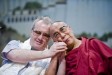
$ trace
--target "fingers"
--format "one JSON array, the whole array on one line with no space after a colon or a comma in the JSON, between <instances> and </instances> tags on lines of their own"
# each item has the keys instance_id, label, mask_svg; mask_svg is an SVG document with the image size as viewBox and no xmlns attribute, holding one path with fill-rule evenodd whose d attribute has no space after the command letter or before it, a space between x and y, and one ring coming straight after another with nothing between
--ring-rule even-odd
<instances>
[{"instance_id":1,"label":"fingers","mask_svg":"<svg viewBox=\"0 0 112 75\"><path fill-rule=\"evenodd\" d=\"M62 50L67 50L67 45L63 42L57 42L57 45L56 43L57 50L61 50L64 51Z\"/></svg>"},{"instance_id":2,"label":"fingers","mask_svg":"<svg viewBox=\"0 0 112 75\"><path fill-rule=\"evenodd\" d=\"M53 43L57 46L67 46L66 43L62 42L55 42Z\"/></svg>"},{"instance_id":3,"label":"fingers","mask_svg":"<svg viewBox=\"0 0 112 75\"><path fill-rule=\"evenodd\" d=\"M63 52L67 50L67 45L63 42L56 42L50 47L49 51L49 55L50 53L52 57L53 56L58 53L61 52Z\"/></svg>"},{"instance_id":4,"label":"fingers","mask_svg":"<svg viewBox=\"0 0 112 75\"><path fill-rule=\"evenodd\" d=\"M61 50L56 50L56 53L63 52L66 50L64 49L59 49Z\"/></svg>"},{"instance_id":5,"label":"fingers","mask_svg":"<svg viewBox=\"0 0 112 75\"><path fill-rule=\"evenodd\" d=\"M55 47L58 49L67 49L67 46L61 45Z\"/></svg>"}]
</instances>

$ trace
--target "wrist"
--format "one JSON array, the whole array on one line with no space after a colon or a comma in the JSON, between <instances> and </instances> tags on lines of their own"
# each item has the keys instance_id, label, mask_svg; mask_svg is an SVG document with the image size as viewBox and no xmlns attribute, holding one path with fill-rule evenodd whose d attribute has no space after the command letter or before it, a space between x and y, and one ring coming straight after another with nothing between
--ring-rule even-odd
<instances>
[{"instance_id":1,"label":"wrist","mask_svg":"<svg viewBox=\"0 0 112 75\"><path fill-rule=\"evenodd\" d=\"M41 56L44 56L42 57L46 58L50 57L48 53L48 51L42 51Z\"/></svg>"}]
</instances>

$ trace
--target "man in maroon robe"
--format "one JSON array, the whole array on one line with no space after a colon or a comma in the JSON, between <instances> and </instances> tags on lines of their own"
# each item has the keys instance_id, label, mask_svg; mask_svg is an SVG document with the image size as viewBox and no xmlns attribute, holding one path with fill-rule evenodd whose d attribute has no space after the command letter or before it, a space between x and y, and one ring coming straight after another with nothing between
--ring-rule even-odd
<instances>
[{"instance_id":1,"label":"man in maroon robe","mask_svg":"<svg viewBox=\"0 0 112 75\"><path fill-rule=\"evenodd\" d=\"M67 72L64 74L69 75L112 75L112 49L110 48L102 42L99 40L95 38L90 38L90 39L82 37L83 38L78 39L75 37L71 29L68 25L63 22L55 22L50 28L50 34L52 38L54 41L55 42L62 42L66 43L68 50L67 48L65 57L66 63L62 63L67 65L66 66L66 70L64 68L63 67L65 66L65 65L61 66L63 69L60 69L63 71L60 72ZM56 66L56 65L55 61L54 63L51 64L53 65L48 67L53 68L51 67L55 68L52 66ZM61 58L59 57L58 57L57 61ZM49 73L50 75L50 72L54 72L55 71L50 71ZM57 74L59 75L58 72ZM63 74L65 73L60 73ZM62 70L64 70L66 71L64 71ZM56 75L55 73L54 75ZM55 72L56 74L56 71Z\"/></svg>"}]
</instances>

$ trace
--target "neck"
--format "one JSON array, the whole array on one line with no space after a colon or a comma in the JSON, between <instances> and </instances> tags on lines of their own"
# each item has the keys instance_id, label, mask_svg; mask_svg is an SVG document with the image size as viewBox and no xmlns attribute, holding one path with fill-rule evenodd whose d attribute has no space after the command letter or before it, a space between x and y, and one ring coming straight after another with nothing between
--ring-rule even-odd
<instances>
[{"instance_id":1,"label":"neck","mask_svg":"<svg viewBox=\"0 0 112 75\"><path fill-rule=\"evenodd\" d=\"M81 40L77 39L73 39L75 40L74 43L75 44L72 44L66 47L68 47L68 48L66 52L68 53L70 51L74 49L79 47L81 44Z\"/></svg>"},{"instance_id":2,"label":"neck","mask_svg":"<svg viewBox=\"0 0 112 75\"><path fill-rule=\"evenodd\" d=\"M31 50L37 50L35 48L31 47Z\"/></svg>"},{"instance_id":3,"label":"neck","mask_svg":"<svg viewBox=\"0 0 112 75\"><path fill-rule=\"evenodd\" d=\"M76 40L74 46L74 48L72 49L78 48L81 44L81 40L77 39Z\"/></svg>"}]
</instances>

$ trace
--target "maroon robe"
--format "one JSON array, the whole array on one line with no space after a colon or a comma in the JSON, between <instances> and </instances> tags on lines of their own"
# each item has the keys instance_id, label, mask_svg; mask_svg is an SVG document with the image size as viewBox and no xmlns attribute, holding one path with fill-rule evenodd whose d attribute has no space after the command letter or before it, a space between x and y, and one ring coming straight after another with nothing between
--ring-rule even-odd
<instances>
[{"instance_id":1,"label":"maroon robe","mask_svg":"<svg viewBox=\"0 0 112 75\"><path fill-rule=\"evenodd\" d=\"M93 38L90 39L82 38L82 44L77 48L72 50L67 54L66 59L66 75L112 75L112 49L107 46L103 43L97 39Z\"/></svg>"}]
</instances>

